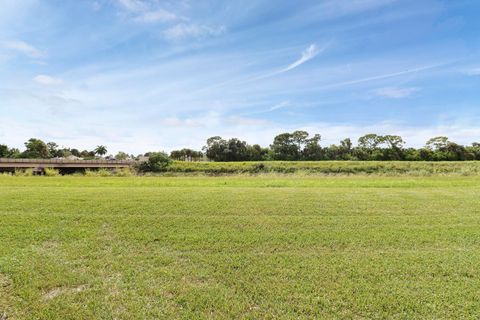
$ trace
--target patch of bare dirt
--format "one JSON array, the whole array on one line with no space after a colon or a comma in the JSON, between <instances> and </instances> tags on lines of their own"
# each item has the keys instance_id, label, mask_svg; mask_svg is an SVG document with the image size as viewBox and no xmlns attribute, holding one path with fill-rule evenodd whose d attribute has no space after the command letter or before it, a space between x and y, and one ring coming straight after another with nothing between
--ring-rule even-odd
<instances>
[{"instance_id":1,"label":"patch of bare dirt","mask_svg":"<svg viewBox=\"0 0 480 320\"><path fill-rule=\"evenodd\" d=\"M81 286L73 287L57 287L50 290L43 295L43 299L49 300L61 295L68 294L73 294L81 292L85 290L90 286L87 285L79 285Z\"/></svg>"}]
</instances>

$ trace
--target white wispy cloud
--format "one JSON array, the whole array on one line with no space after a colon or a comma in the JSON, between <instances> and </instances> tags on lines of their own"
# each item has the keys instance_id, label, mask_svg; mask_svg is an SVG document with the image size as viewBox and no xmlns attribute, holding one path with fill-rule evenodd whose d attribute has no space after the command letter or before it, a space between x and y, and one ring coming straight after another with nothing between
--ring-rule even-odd
<instances>
[{"instance_id":1,"label":"white wispy cloud","mask_svg":"<svg viewBox=\"0 0 480 320\"><path fill-rule=\"evenodd\" d=\"M320 49L316 44L311 44L308 48L303 51L300 58L285 68L278 72L279 73L287 72L288 71L292 70L316 57L320 52L324 50L324 48Z\"/></svg>"},{"instance_id":2,"label":"white wispy cloud","mask_svg":"<svg viewBox=\"0 0 480 320\"><path fill-rule=\"evenodd\" d=\"M480 74L480 67L476 68L474 68L467 70L466 69L463 73L469 76L479 76Z\"/></svg>"},{"instance_id":3,"label":"white wispy cloud","mask_svg":"<svg viewBox=\"0 0 480 320\"><path fill-rule=\"evenodd\" d=\"M315 9L322 12L324 17L332 18L342 16L361 13L367 11L378 8L390 5L398 0L352 0L346 1L332 0L328 0L323 2Z\"/></svg>"},{"instance_id":4,"label":"white wispy cloud","mask_svg":"<svg viewBox=\"0 0 480 320\"><path fill-rule=\"evenodd\" d=\"M136 12L143 11L147 9L147 6L143 1L139 0L117 0L117 1L121 7L122 6L125 9L132 12Z\"/></svg>"},{"instance_id":5,"label":"white wispy cloud","mask_svg":"<svg viewBox=\"0 0 480 320\"><path fill-rule=\"evenodd\" d=\"M285 108L289 106L291 102L287 101L282 101L282 102L275 104L267 108L257 107L254 108L259 108L255 111L247 112L241 114L241 116L251 116L264 114L268 113Z\"/></svg>"},{"instance_id":6,"label":"white wispy cloud","mask_svg":"<svg viewBox=\"0 0 480 320\"><path fill-rule=\"evenodd\" d=\"M38 75L34 77L34 81L39 84L43 85L48 86L60 85L64 83L62 79L61 79L46 75Z\"/></svg>"},{"instance_id":7,"label":"white wispy cloud","mask_svg":"<svg viewBox=\"0 0 480 320\"><path fill-rule=\"evenodd\" d=\"M325 50L327 46L320 48L315 44L311 44L310 46L305 49L302 53L300 58L292 63L286 67L282 69L266 75L260 77L261 79L273 76L287 72L292 70L298 67L315 58L317 55Z\"/></svg>"},{"instance_id":8,"label":"white wispy cloud","mask_svg":"<svg viewBox=\"0 0 480 320\"><path fill-rule=\"evenodd\" d=\"M417 88L412 88L414 87L406 88L391 87L387 87L385 88L381 88L374 91L374 93L378 96L389 98L398 99L405 98L411 96L411 95L420 90Z\"/></svg>"},{"instance_id":9,"label":"white wispy cloud","mask_svg":"<svg viewBox=\"0 0 480 320\"><path fill-rule=\"evenodd\" d=\"M176 117L170 117L160 120L160 124L164 126L171 127L179 127L186 128L184 127L190 128L201 127L205 124L204 123L202 118L191 118L183 119Z\"/></svg>"},{"instance_id":10,"label":"white wispy cloud","mask_svg":"<svg viewBox=\"0 0 480 320\"><path fill-rule=\"evenodd\" d=\"M219 36L223 34L227 31L226 27L221 25L219 26L213 26L190 24L186 24L182 23L174 26L164 31L164 37L168 40L174 41L179 40L190 38L201 38L208 37Z\"/></svg>"},{"instance_id":11,"label":"white wispy cloud","mask_svg":"<svg viewBox=\"0 0 480 320\"><path fill-rule=\"evenodd\" d=\"M102 9L102 7L101 3L97 1L94 1L90 3L91 8L95 11L98 11Z\"/></svg>"},{"instance_id":12,"label":"white wispy cloud","mask_svg":"<svg viewBox=\"0 0 480 320\"><path fill-rule=\"evenodd\" d=\"M398 0L325 0L321 1L316 1L305 10L297 12L291 19L294 21L302 23L309 22L314 22L334 20L340 18L350 17L355 18L354 16L371 11L387 7L399 2ZM374 20L365 16L362 17L362 24L369 23ZM374 19L379 19L383 18L383 15L378 14ZM429 1L430 6L429 7L430 13L432 10L432 5ZM332 30L330 26L326 28Z\"/></svg>"},{"instance_id":13,"label":"white wispy cloud","mask_svg":"<svg viewBox=\"0 0 480 320\"><path fill-rule=\"evenodd\" d=\"M401 76L406 75L418 73L425 71L434 69L448 64L449 62L445 63L441 63L433 65L429 65L410 69L402 71L384 74L368 77L352 80L341 82L329 84L321 87L318 89L327 89L338 88L346 86L355 85L369 82L374 81L387 79Z\"/></svg>"},{"instance_id":14,"label":"white wispy cloud","mask_svg":"<svg viewBox=\"0 0 480 320\"><path fill-rule=\"evenodd\" d=\"M166 10L162 9L156 9L158 10L144 12L133 18L134 21L139 22L148 23L173 21L177 19L176 15Z\"/></svg>"},{"instance_id":15,"label":"white wispy cloud","mask_svg":"<svg viewBox=\"0 0 480 320\"><path fill-rule=\"evenodd\" d=\"M246 83L260 80L268 78L285 73L292 70L313 59L320 53L326 49L327 45L321 48L319 48L316 44L312 44L301 53L301 57L286 67L282 68L282 69L265 74L260 75L252 77L242 81L242 83Z\"/></svg>"},{"instance_id":16,"label":"white wispy cloud","mask_svg":"<svg viewBox=\"0 0 480 320\"><path fill-rule=\"evenodd\" d=\"M32 58L45 58L47 53L35 47L34 46L23 41L17 40L13 40L11 41L7 41L3 43L3 47L9 50L28 56Z\"/></svg>"},{"instance_id":17,"label":"white wispy cloud","mask_svg":"<svg viewBox=\"0 0 480 320\"><path fill-rule=\"evenodd\" d=\"M266 120L249 117L241 116L227 116L217 112L209 112L201 116L181 118L182 117L169 117L162 120L159 122L164 126L178 129L193 128L203 128L205 129L215 127L220 127L226 124L230 126L234 126L251 127L269 124Z\"/></svg>"},{"instance_id":18,"label":"white wispy cloud","mask_svg":"<svg viewBox=\"0 0 480 320\"><path fill-rule=\"evenodd\" d=\"M284 101L282 102L277 104L273 106L268 110L269 112L284 108L290 105L290 102L288 101Z\"/></svg>"},{"instance_id":19,"label":"white wispy cloud","mask_svg":"<svg viewBox=\"0 0 480 320\"><path fill-rule=\"evenodd\" d=\"M252 116L250 115L256 115L268 113L281 109L285 108L290 105L290 102L288 101L284 101L271 106L270 108L252 112L249 112L242 115Z\"/></svg>"},{"instance_id":20,"label":"white wispy cloud","mask_svg":"<svg viewBox=\"0 0 480 320\"><path fill-rule=\"evenodd\" d=\"M159 7L156 2L152 2L137 0L117 0L119 6L127 12L129 18L135 22L142 23L147 23L166 22L173 21L179 19L177 15L163 8Z\"/></svg>"}]
</instances>

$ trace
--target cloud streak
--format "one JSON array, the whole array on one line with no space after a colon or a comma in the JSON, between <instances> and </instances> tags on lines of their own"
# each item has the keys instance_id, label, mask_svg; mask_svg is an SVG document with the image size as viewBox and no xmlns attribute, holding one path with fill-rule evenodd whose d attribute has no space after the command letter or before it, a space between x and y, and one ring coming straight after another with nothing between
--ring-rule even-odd
<instances>
[{"instance_id":1,"label":"cloud streak","mask_svg":"<svg viewBox=\"0 0 480 320\"><path fill-rule=\"evenodd\" d=\"M300 58L282 69L269 73L263 75L257 76L247 79L244 83L265 79L285 73L295 69L313 59L320 53L326 49L326 46L319 48L316 44L312 44L305 49L302 53Z\"/></svg>"},{"instance_id":2,"label":"cloud streak","mask_svg":"<svg viewBox=\"0 0 480 320\"><path fill-rule=\"evenodd\" d=\"M181 23L183 24L178 24L164 31L164 36L167 40L174 41L182 40L192 38L197 38L212 37L219 36L227 32L226 26L212 26L189 24L185 24Z\"/></svg>"},{"instance_id":3,"label":"cloud streak","mask_svg":"<svg viewBox=\"0 0 480 320\"><path fill-rule=\"evenodd\" d=\"M46 75L38 75L34 77L34 81L39 84L43 85L48 86L62 85L64 80Z\"/></svg>"},{"instance_id":4,"label":"cloud streak","mask_svg":"<svg viewBox=\"0 0 480 320\"><path fill-rule=\"evenodd\" d=\"M128 14L133 21L139 23L146 23L169 22L174 21L180 18L177 15L171 12L152 4L152 3L139 0L117 0L117 2L121 8L128 12Z\"/></svg>"},{"instance_id":5,"label":"cloud streak","mask_svg":"<svg viewBox=\"0 0 480 320\"><path fill-rule=\"evenodd\" d=\"M285 68L279 71L278 74L290 71L315 58L320 52L324 50L324 48L320 49L316 44L311 44L308 48L303 51L301 57L296 61L291 64Z\"/></svg>"},{"instance_id":6,"label":"cloud streak","mask_svg":"<svg viewBox=\"0 0 480 320\"><path fill-rule=\"evenodd\" d=\"M268 110L269 112L284 108L290 105L290 102L288 101L284 101L280 103L273 106Z\"/></svg>"},{"instance_id":7,"label":"cloud streak","mask_svg":"<svg viewBox=\"0 0 480 320\"><path fill-rule=\"evenodd\" d=\"M177 19L176 15L166 10L162 9L157 9L159 10L145 12L137 16L133 19L136 22L146 23L165 22L173 21Z\"/></svg>"},{"instance_id":8,"label":"cloud streak","mask_svg":"<svg viewBox=\"0 0 480 320\"><path fill-rule=\"evenodd\" d=\"M464 75L465 74L469 76L480 76L480 67L478 68L473 68L469 70L464 71Z\"/></svg>"},{"instance_id":9,"label":"cloud streak","mask_svg":"<svg viewBox=\"0 0 480 320\"><path fill-rule=\"evenodd\" d=\"M399 99L408 97L419 90L418 88L403 88L391 87L387 87L385 88L381 88L374 91L374 93L378 96L379 96L387 98Z\"/></svg>"},{"instance_id":10,"label":"cloud streak","mask_svg":"<svg viewBox=\"0 0 480 320\"><path fill-rule=\"evenodd\" d=\"M46 52L42 51L31 45L25 42L17 40L11 40L13 41L8 41L3 44L4 48L14 51L21 54L28 56L32 58L45 58L46 56Z\"/></svg>"},{"instance_id":11,"label":"cloud streak","mask_svg":"<svg viewBox=\"0 0 480 320\"><path fill-rule=\"evenodd\" d=\"M276 104L267 109L258 111L251 112L243 114L244 115L255 115L268 113L281 109L283 109L289 106L291 102L287 101L283 101L281 102Z\"/></svg>"},{"instance_id":12,"label":"cloud streak","mask_svg":"<svg viewBox=\"0 0 480 320\"><path fill-rule=\"evenodd\" d=\"M147 9L147 7L143 1L137 0L117 0L117 1L121 7L122 6L125 9L132 12L137 12L142 11Z\"/></svg>"},{"instance_id":13,"label":"cloud streak","mask_svg":"<svg viewBox=\"0 0 480 320\"><path fill-rule=\"evenodd\" d=\"M327 89L336 88L365 83L378 80L382 80L396 77L404 75L412 74L421 72L437 68L443 66L447 65L449 63L442 63L440 64L432 65L414 68L398 72L390 73L369 77L353 80L341 82L323 86L317 89Z\"/></svg>"}]
</instances>

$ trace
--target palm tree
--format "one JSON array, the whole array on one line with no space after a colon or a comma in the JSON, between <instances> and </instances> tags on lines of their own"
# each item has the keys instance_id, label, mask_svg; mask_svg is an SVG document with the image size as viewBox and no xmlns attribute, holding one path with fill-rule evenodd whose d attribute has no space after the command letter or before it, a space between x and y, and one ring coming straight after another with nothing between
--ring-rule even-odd
<instances>
[{"instance_id":1,"label":"palm tree","mask_svg":"<svg viewBox=\"0 0 480 320\"><path fill-rule=\"evenodd\" d=\"M94 150L95 154L99 154L97 155L102 156L106 154L107 154L107 150L106 146L100 145L101 146L97 146Z\"/></svg>"}]
</instances>

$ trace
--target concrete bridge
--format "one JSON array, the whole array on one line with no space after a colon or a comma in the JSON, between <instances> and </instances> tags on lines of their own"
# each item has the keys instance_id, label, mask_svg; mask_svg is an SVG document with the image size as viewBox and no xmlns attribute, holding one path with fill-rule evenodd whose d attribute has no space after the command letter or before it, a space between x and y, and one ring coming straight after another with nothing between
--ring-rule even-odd
<instances>
[{"instance_id":1,"label":"concrete bridge","mask_svg":"<svg viewBox=\"0 0 480 320\"><path fill-rule=\"evenodd\" d=\"M79 160L57 159L20 159L0 158L0 171L13 171L17 169L32 169L37 172L42 172L44 168L53 168L62 170L74 170L97 169L103 168L110 169L127 168L131 166L135 163L134 161L120 160Z\"/></svg>"}]
</instances>

